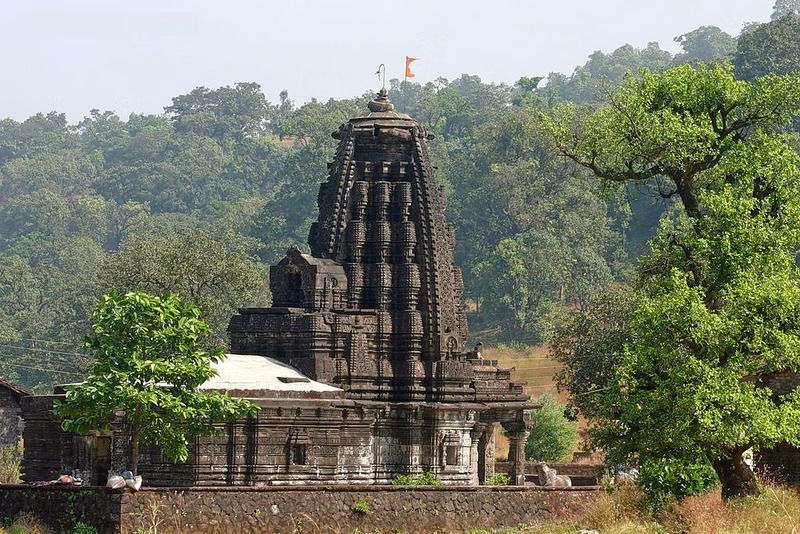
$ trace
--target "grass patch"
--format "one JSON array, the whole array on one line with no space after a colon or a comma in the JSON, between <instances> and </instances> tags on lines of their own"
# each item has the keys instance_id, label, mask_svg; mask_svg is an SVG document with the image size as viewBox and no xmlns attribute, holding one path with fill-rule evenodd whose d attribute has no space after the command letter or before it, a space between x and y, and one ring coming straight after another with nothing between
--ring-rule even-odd
<instances>
[{"instance_id":1,"label":"grass patch","mask_svg":"<svg viewBox=\"0 0 800 534\"><path fill-rule=\"evenodd\" d=\"M16 484L20 483L20 478L21 474L20 469L21 454L18 448L13 446L0 447L0 483L5 484Z\"/></svg>"},{"instance_id":2,"label":"grass patch","mask_svg":"<svg viewBox=\"0 0 800 534\"><path fill-rule=\"evenodd\" d=\"M719 490L686 498L679 502L673 502L657 513L650 512L643 492L635 484L623 484L611 489L599 491L594 499L587 504L581 514L569 521L548 521L528 526L520 525L514 528L484 529L472 529L465 532L472 534L511 534L515 533L558 534L577 534L583 531L596 531L603 534L800 534L800 495L789 488L771 485L764 486L761 497L747 498L726 502L722 501Z\"/></svg>"},{"instance_id":3,"label":"grass patch","mask_svg":"<svg viewBox=\"0 0 800 534\"><path fill-rule=\"evenodd\" d=\"M11 524L0 526L0 534L51 534L52 531L31 514L23 513L16 516Z\"/></svg>"}]
</instances>

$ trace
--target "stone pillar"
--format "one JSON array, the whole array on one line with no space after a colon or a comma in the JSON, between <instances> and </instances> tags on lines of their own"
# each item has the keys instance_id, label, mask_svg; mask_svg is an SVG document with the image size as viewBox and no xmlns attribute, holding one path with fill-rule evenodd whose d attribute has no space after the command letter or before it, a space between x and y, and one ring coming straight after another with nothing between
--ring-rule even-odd
<instances>
[{"instance_id":1,"label":"stone pillar","mask_svg":"<svg viewBox=\"0 0 800 534\"><path fill-rule=\"evenodd\" d=\"M495 445L494 434L496 423L487 423L481 425L483 432L478 442L478 479L480 484L485 484L490 478L494 476L495 462Z\"/></svg>"},{"instance_id":2,"label":"stone pillar","mask_svg":"<svg viewBox=\"0 0 800 534\"><path fill-rule=\"evenodd\" d=\"M115 416L115 421L111 424L112 431L110 457L110 469L116 474L120 474L125 470L130 468L131 455L132 455L130 426L122 420L121 410Z\"/></svg>"},{"instance_id":3,"label":"stone pillar","mask_svg":"<svg viewBox=\"0 0 800 534\"><path fill-rule=\"evenodd\" d=\"M525 445L530 432L526 425L515 423L503 425L507 433L509 440L509 453L508 457L509 463L509 475L513 485L524 485L525 481Z\"/></svg>"},{"instance_id":4,"label":"stone pillar","mask_svg":"<svg viewBox=\"0 0 800 534\"><path fill-rule=\"evenodd\" d=\"M484 425L476 423L470 431L470 455L469 462L470 484L476 486L480 484L479 459L479 444L482 436L485 431Z\"/></svg>"}]
</instances>

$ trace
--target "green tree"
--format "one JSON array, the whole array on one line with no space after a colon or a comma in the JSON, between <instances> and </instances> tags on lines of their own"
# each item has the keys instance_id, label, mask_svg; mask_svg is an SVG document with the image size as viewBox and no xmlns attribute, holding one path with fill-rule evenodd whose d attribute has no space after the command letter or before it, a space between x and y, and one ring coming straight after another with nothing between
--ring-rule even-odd
<instances>
[{"instance_id":1,"label":"green tree","mask_svg":"<svg viewBox=\"0 0 800 534\"><path fill-rule=\"evenodd\" d=\"M172 105L165 108L166 113L172 117L177 132L194 134L215 139L222 143L232 140L238 142L247 137L256 137L268 131L270 120L275 112L274 107L266 99L258 83L236 83L233 87L225 86L213 90L203 87L198 87L186 95L182 95L172 98Z\"/></svg>"},{"instance_id":2,"label":"green tree","mask_svg":"<svg viewBox=\"0 0 800 534\"><path fill-rule=\"evenodd\" d=\"M547 270L561 251L553 236L530 232L524 235L503 239L487 258L475 267L475 278L486 283L481 289L481 313L502 326L506 335L516 340L536 344L541 342L550 320L555 303L553 297L558 292L558 280Z\"/></svg>"},{"instance_id":3,"label":"green tree","mask_svg":"<svg viewBox=\"0 0 800 534\"><path fill-rule=\"evenodd\" d=\"M568 393L571 407L575 408L586 417L614 418L612 414L602 411L607 407L604 398L622 358L623 350L630 342L633 334L631 325L635 309L635 294L629 286L618 286L610 289L596 296L592 305L584 309L571 311L558 322L548 341L550 356L564 366L555 376L559 391Z\"/></svg>"},{"instance_id":4,"label":"green tree","mask_svg":"<svg viewBox=\"0 0 800 534\"><path fill-rule=\"evenodd\" d=\"M638 303L632 323L632 335L609 387L602 412L611 416L598 421L592 430L594 443L604 447L611 463L632 463L674 458L695 462L699 456L712 465L721 483L724 498L759 493L754 475L744 463L743 452L752 447L769 447L781 441L800 444L800 392L777 396L761 383L762 376L800 367L800 280L793 257L800 246L800 158L778 131L800 112L800 76L771 77L752 83L735 80L731 69L681 66L660 74L643 73L609 96L607 104L583 117L573 108L565 109L551 125L561 152L609 182L663 179L663 195L682 201L663 221L658 238L651 243L651 254L642 262L637 281Z\"/></svg>"},{"instance_id":5,"label":"green tree","mask_svg":"<svg viewBox=\"0 0 800 534\"><path fill-rule=\"evenodd\" d=\"M674 39L681 47L684 53L676 55L674 59L675 63L697 63L728 62L736 52L737 42L732 36L715 26L703 26L680 36Z\"/></svg>"},{"instance_id":6,"label":"green tree","mask_svg":"<svg viewBox=\"0 0 800 534\"><path fill-rule=\"evenodd\" d=\"M366 111L366 104L362 99L342 100L330 99L324 104L312 98L312 101L302 106L288 115L282 122L281 137L293 137L299 145L312 147L318 152L324 153L326 158L331 158L336 145L331 136L332 132L337 132L339 127L353 117Z\"/></svg>"},{"instance_id":7,"label":"green tree","mask_svg":"<svg viewBox=\"0 0 800 534\"><path fill-rule=\"evenodd\" d=\"M752 80L770 74L791 74L800 72L800 16L785 16L764 24L759 24L743 32L738 39L737 49L733 62L735 66L737 77L747 80Z\"/></svg>"},{"instance_id":8,"label":"green tree","mask_svg":"<svg viewBox=\"0 0 800 534\"><path fill-rule=\"evenodd\" d=\"M195 305L202 311L204 320L208 322L217 342L225 343L227 325L231 315L240 307L264 301L264 270L248 252L249 244L245 239L229 232L216 237L206 230L189 230L181 232L153 232L134 236L123 242L119 251L109 256L102 267L100 274L102 287L120 292L133 291L144 291L157 294L169 292L178 294L186 301Z\"/></svg>"},{"instance_id":9,"label":"green tree","mask_svg":"<svg viewBox=\"0 0 800 534\"><path fill-rule=\"evenodd\" d=\"M287 146L276 155L275 187L266 196L264 204L253 223L248 235L264 242L258 255L267 263L277 262L290 246L297 245L305 248L311 223L317 218L317 196L320 182L324 181L327 174L327 163L333 159L336 143L331 134L352 117L365 111L366 107L362 99L338 100L331 99L324 104L313 100L291 113L282 121L281 132Z\"/></svg>"},{"instance_id":10,"label":"green tree","mask_svg":"<svg viewBox=\"0 0 800 534\"><path fill-rule=\"evenodd\" d=\"M9 159L34 156L43 152L66 147L69 143L70 137L65 114L52 112L46 115L39 113L19 123L10 119L0 120L0 162L4 162Z\"/></svg>"},{"instance_id":11,"label":"green tree","mask_svg":"<svg viewBox=\"0 0 800 534\"><path fill-rule=\"evenodd\" d=\"M217 392L198 391L198 387L216 374L210 363L220 362L225 356L222 347L206 352L199 346L208 329L196 307L182 303L177 296L168 294L159 298L142 293L117 294L112 292L103 297L93 314L92 333L84 339L84 348L96 358L91 375L84 383L68 388L65 402L56 404L56 413L64 419L62 426L65 430L80 433L109 429L120 409L131 426L132 453L131 472L137 473L140 441L155 443L172 461L184 461L188 458L187 435L212 435L216 433L215 422L228 421L255 414L257 406L244 399L233 398Z\"/></svg>"},{"instance_id":12,"label":"green tree","mask_svg":"<svg viewBox=\"0 0 800 534\"><path fill-rule=\"evenodd\" d=\"M530 434L525 445L525 454L527 459L537 461L551 462L568 461L575 449L579 439L578 428L578 422L569 420L564 413L567 407L550 396L545 394L533 401L542 405L540 409L531 410L531 425Z\"/></svg>"},{"instance_id":13,"label":"green tree","mask_svg":"<svg viewBox=\"0 0 800 534\"><path fill-rule=\"evenodd\" d=\"M788 16L800 16L800 0L776 0L776 1L773 7L773 12L771 16L771 20L776 20Z\"/></svg>"},{"instance_id":14,"label":"green tree","mask_svg":"<svg viewBox=\"0 0 800 534\"><path fill-rule=\"evenodd\" d=\"M102 262L103 252L99 245L84 237L47 237L31 235L16 245L15 250L0 254L0 344L4 345L0 351L0 376L10 371L18 372L20 384L38 393L52 391L52 384L73 380L83 374L87 364L85 355L78 354L79 339L89 326L88 319L100 293L95 274Z\"/></svg>"},{"instance_id":15,"label":"green tree","mask_svg":"<svg viewBox=\"0 0 800 534\"><path fill-rule=\"evenodd\" d=\"M628 74L637 72L642 68L647 68L657 73L671 66L674 59L669 52L660 48L657 42L650 42L644 49L637 49L628 43L607 54L600 51L593 52L585 64L576 68L570 77L560 73L550 73L545 87L541 90L548 98L582 104L597 102L608 89L619 86Z\"/></svg>"},{"instance_id":16,"label":"green tree","mask_svg":"<svg viewBox=\"0 0 800 534\"><path fill-rule=\"evenodd\" d=\"M585 177L569 165L540 130L537 115L541 107L531 106L513 110L501 118L483 125L467 138L469 145L449 155L450 160L439 165L448 171L454 191L449 204L460 240L455 257L464 269L467 297L476 301L481 308L474 324L502 325L504 334L536 342L543 340L552 312L564 307L587 305L597 291L611 283L620 273L613 261L621 243L614 229L608 201L601 196L599 187L587 187ZM453 141L444 147L449 150L456 145Z\"/></svg>"},{"instance_id":17,"label":"green tree","mask_svg":"<svg viewBox=\"0 0 800 534\"><path fill-rule=\"evenodd\" d=\"M524 76L515 83L515 93L513 97L513 101L514 105L522 107L528 105L532 105L541 103L542 97L536 93L536 89L543 78L539 76L531 77Z\"/></svg>"}]
</instances>

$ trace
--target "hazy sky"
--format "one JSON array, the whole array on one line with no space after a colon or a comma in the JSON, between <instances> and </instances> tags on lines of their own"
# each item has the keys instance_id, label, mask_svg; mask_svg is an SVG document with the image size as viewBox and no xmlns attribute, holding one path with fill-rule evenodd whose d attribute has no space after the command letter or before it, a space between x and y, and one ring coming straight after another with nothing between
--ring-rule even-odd
<instances>
[{"instance_id":1,"label":"hazy sky","mask_svg":"<svg viewBox=\"0 0 800 534\"><path fill-rule=\"evenodd\" d=\"M90 109L113 110L125 118L132 112L161 113L175 95L184 94L201 85L212 88L246 80L259 83L270 101L277 101L280 90L287 89L296 103L317 99L353 97L378 86L374 73L380 63L386 63L388 79L402 77L406 54L422 58L414 64L415 80L423 83L441 76L452 79L463 73L478 74L484 81L513 83L522 76L545 76L552 71L570 73L595 50L608 52L627 42L639 48L654 40L673 53L679 49L673 38L704 25L715 25L735 36L746 22L768 20L775 0L563 0L559 1L487 0L405 0L392 2L349 0L0 0L0 71L4 81L0 96L0 116L21 120L36 112L65 111L71 123L80 120Z\"/></svg>"}]
</instances>

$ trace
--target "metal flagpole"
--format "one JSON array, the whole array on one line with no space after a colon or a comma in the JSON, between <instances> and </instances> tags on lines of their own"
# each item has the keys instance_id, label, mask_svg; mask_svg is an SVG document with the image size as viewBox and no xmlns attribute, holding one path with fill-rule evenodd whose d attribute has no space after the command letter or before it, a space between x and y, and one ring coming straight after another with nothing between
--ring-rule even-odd
<instances>
[{"instance_id":1,"label":"metal flagpole","mask_svg":"<svg viewBox=\"0 0 800 534\"><path fill-rule=\"evenodd\" d=\"M407 78L408 70L407 65L404 73L403 90L403 105L402 112L404 113L406 112L407 92Z\"/></svg>"}]
</instances>

